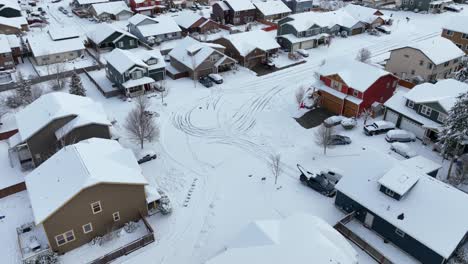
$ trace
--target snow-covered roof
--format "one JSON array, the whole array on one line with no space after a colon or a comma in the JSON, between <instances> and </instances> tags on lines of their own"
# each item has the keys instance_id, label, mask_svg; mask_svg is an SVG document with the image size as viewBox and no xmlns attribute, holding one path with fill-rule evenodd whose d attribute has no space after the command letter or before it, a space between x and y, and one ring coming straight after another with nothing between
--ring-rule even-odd
<instances>
[{"instance_id":1,"label":"snow-covered roof","mask_svg":"<svg viewBox=\"0 0 468 264\"><path fill-rule=\"evenodd\" d=\"M422 172L411 169L408 167L396 166L383 175L378 181L378 183L393 191L401 196L405 195L418 181L421 176Z\"/></svg>"},{"instance_id":2,"label":"snow-covered roof","mask_svg":"<svg viewBox=\"0 0 468 264\"><path fill-rule=\"evenodd\" d=\"M405 98L412 101L416 103L422 103L437 102L448 112L452 108L456 101L456 97L464 93L468 92L468 84L463 82L458 81L453 79L445 79L441 80L434 84L430 83L426 83L420 84L412 88L409 92L405 94Z\"/></svg>"},{"instance_id":3,"label":"snow-covered roof","mask_svg":"<svg viewBox=\"0 0 468 264\"><path fill-rule=\"evenodd\" d=\"M117 15L124 11L128 12L133 13L124 1L111 1L113 2L97 3L92 5L92 7L95 11L97 16L99 16L104 13L112 14L113 15Z\"/></svg>"},{"instance_id":4,"label":"snow-covered roof","mask_svg":"<svg viewBox=\"0 0 468 264\"><path fill-rule=\"evenodd\" d=\"M164 68L166 65L164 58L161 53L160 50L156 49L148 50L138 49L140 50L135 50L131 53L146 64L149 70ZM158 61L154 64L149 64L147 63L150 58L156 59Z\"/></svg>"},{"instance_id":5,"label":"snow-covered roof","mask_svg":"<svg viewBox=\"0 0 468 264\"><path fill-rule=\"evenodd\" d=\"M421 51L426 56L436 65L438 65L461 57L466 54L451 41L445 38L440 37L433 38L414 43L406 47L414 48Z\"/></svg>"},{"instance_id":6,"label":"snow-covered roof","mask_svg":"<svg viewBox=\"0 0 468 264\"><path fill-rule=\"evenodd\" d=\"M32 35L28 36L28 42L32 52L35 57L44 56L51 56L49 55L64 53L74 51L83 50L85 49L82 38L74 38L62 40L55 41L46 33L41 34Z\"/></svg>"},{"instance_id":7,"label":"snow-covered roof","mask_svg":"<svg viewBox=\"0 0 468 264\"><path fill-rule=\"evenodd\" d=\"M453 31L465 33L468 33L468 15L456 15L458 16L454 16L450 21L444 28Z\"/></svg>"},{"instance_id":8,"label":"snow-covered roof","mask_svg":"<svg viewBox=\"0 0 468 264\"><path fill-rule=\"evenodd\" d=\"M143 175L135 157L131 150L123 148L117 141L97 138L92 138L63 148L42 164L26 176L26 183L36 225L41 223L74 198L78 194L85 189L100 184L117 184L144 185L148 184L146 179Z\"/></svg>"},{"instance_id":9,"label":"snow-covered roof","mask_svg":"<svg viewBox=\"0 0 468 264\"><path fill-rule=\"evenodd\" d=\"M181 30L177 24L172 17L162 16L155 18L151 18L147 16L139 14L135 14L129 21L130 24L136 25L143 37L147 37L160 35L170 33L180 32ZM146 23L142 23L143 21L147 21Z\"/></svg>"},{"instance_id":10,"label":"snow-covered roof","mask_svg":"<svg viewBox=\"0 0 468 264\"><path fill-rule=\"evenodd\" d=\"M76 38L80 36L76 27L70 26L60 26L56 25L58 26L53 26L49 27L48 32L52 40L57 41L55 40L60 40L72 38Z\"/></svg>"},{"instance_id":11,"label":"snow-covered roof","mask_svg":"<svg viewBox=\"0 0 468 264\"><path fill-rule=\"evenodd\" d=\"M223 252L206 262L206 264L220 264L257 263L282 264L287 263L303 264L308 263L330 263L353 264L357 263L357 254L354 249L344 237L323 220L315 216L301 213L297 213L284 219L278 220L269 220L257 221L250 224L241 231L234 241L228 244L226 251Z\"/></svg>"},{"instance_id":12,"label":"snow-covered roof","mask_svg":"<svg viewBox=\"0 0 468 264\"><path fill-rule=\"evenodd\" d=\"M333 58L326 61L317 71L321 76L327 76L336 74L350 87L361 92L365 92L369 87L382 77L387 75L391 75L391 73L363 62L351 59Z\"/></svg>"},{"instance_id":13,"label":"snow-covered roof","mask_svg":"<svg viewBox=\"0 0 468 264\"><path fill-rule=\"evenodd\" d=\"M277 15L278 14L291 13L291 9L285 4L280 0L270 0L268 1L261 1L253 2L254 6L265 16Z\"/></svg>"},{"instance_id":14,"label":"snow-covered roof","mask_svg":"<svg viewBox=\"0 0 468 264\"><path fill-rule=\"evenodd\" d=\"M229 6L223 1L219 1L215 3L215 5L219 5L219 6L223 11L227 11L229 10Z\"/></svg>"},{"instance_id":15,"label":"snow-covered roof","mask_svg":"<svg viewBox=\"0 0 468 264\"><path fill-rule=\"evenodd\" d=\"M122 84L123 87L125 88L129 88L137 86L145 85L146 84L150 84L155 82L155 80L149 77L146 76L141 78L135 79L130 79Z\"/></svg>"},{"instance_id":16,"label":"snow-covered roof","mask_svg":"<svg viewBox=\"0 0 468 264\"><path fill-rule=\"evenodd\" d=\"M367 23L371 23L377 19L378 17L382 17L383 16L378 16L374 14L379 10L359 5L349 4L342 8L356 19L363 22Z\"/></svg>"},{"instance_id":17,"label":"snow-covered roof","mask_svg":"<svg viewBox=\"0 0 468 264\"><path fill-rule=\"evenodd\" d=\"M440 164L422 156L419 155L406 160L401 161L401 164L411 169L420 171L422 173L427 174L432 172L441 168L441 164Z\"/></svg>"},{"instance_id":18,"label":"snow-covered roof","mask_svg":"<svg viewBox=\"0 0 468 264\"><path fill-rule=\"evenodd\" d=\"M255 9L255 6L249 1L251 0L225 0L224 2L228 4L232 9L234 12L243 11Z\"/></svg>"},{"instance_id":19,"label":"snow-covered roof","mask_svg":"<svg viewBox=\"0 0 468 264\"><path fill-rule=\"evenodd\" d=\"M245 56L257 48L264 51L269 51L274 49L278 49L280 46L272 35L262 30L256 30L252 31L233 34L222 37L231 42L232 45L237 49L241 56Z\"/></svg>"},{"instance_id":20,"label":"snow-covered roof","mask_svg":"<svg viewBox=\"0 0 468 264\"><path fill-rule=\"evenodd\" d=\"M188 36L183 39L179 41L177 46L173 48L169 54L169 56L175 59L190 69L195 69L208 58L211 54L217 54L219 58L217 59L219 60L224 57L224 54L207 45L192 38Z\"/></svg>"},{"instance_id":21,"label":"snow-covered roof","mask_svg":"<svg viewBox=\"0 0 468 264\"><path fill-rule=\"evenodd\" d=\"M347 171L348 175L342 178L336 186L337 190L344 194L418 241L447 259L451 255L465 235L468 230L468 195L449 185L427 175L408 169L412 174L419 174L419 180L400 201L386 195L379 190L379 179L396 166L403 166L382 153L374 152L374 154L366 160L361 160L362 164L367 164L360 169ZM385 166L373 166L376 160L387 163ZM398 178L398 174L392 175Z\"/></svg>"},{"instance_id":22,"label":"snow-covered roof","mask_svg":"<svg viewBox=\"0 0 468 264\"><path fill-rule=\"evenodd\" d=\"M111 0L76 0L76 2L80 5L89 5L99 3L109 2Z\"/></svg>"},{"instance_id":23,"label":"snow-covered roof","mask_svg":"<svg viewBox=\"0 0 468 264\"><path fill-rule=\"evenodd\" d=\"M7 37L7 35L1 34L0 35L0 52L1 54L6 53L10 53L12 52L9 40Z\"/></svg>"},{"instance_id":24,"label":"snow-covered roof","mask_svg":"<svg viewBox=\"0 0 468 264\"><path fill-rule=\"evenodd\" d=\"M294 19L291 21L285 23L289 24L295 28L299 32L304 31L315 25L322 27L326 27L330 28L336 25L338 25L350 28L360 22L344 10L340 9L339 10L327 12L308 12L291 15L287 17Z\"/></svg>"},{"instance_id":25,"label":"snow-covered roof","mask_svg":"<svg viewBox=\"0 0 468 264\"><path fill-rule=\"evenodd\" d=\"M43 95L32 103L21 110L15 115L16 122L21 140L23 142L54 120L60 118L68 116L76 116L71 122L76 125L94 124L111 125L101 105L86 97L78 96L62 92L54 92Z\"/></svg>"},{"instance_id":26,"label":"snow-covered roof","mask_svg":"<svg viewBox=\"0 0 468 264\"><path fill-rule=\"evenodd\" d=\"M175 17L174 18L175 22L181 27L187 29L191 27L192 25L198 21L203 18L203 17L196 13L184 13L180 15Z\"/></svg>"},{"instance_id":27,"label":"snow-covered roof","mask_svg":"<svg viewBox=\"0 0 468 264\"><path fill-rule=\"evenodd\" d=\"M13 35L9 34L11 35L6 35L7 38L9 42L10 47L13 48L19 48L21 47L20 40L16 35Z\"/></svg>"},{"instance_id":28,"label":"snow-covered roof","mask_svg":"<svg viewBox=\"0 0 468 264\"><path fill-rule=\"evenodd\" d=\"M111 52L105 56L105 58L108 64L112 65L115 69L121 73L123 73L128 70L135 65L145 68L152 69L162 68L166 66L163 58L159 50L144 50L132 51L124 50L116 48ZM158 61L154 64L147 64L147 61L152 58Z\"/></svg>"},{"instance_id":29,"label":"snow-covered roof","mask_svg":"<svg viewBox=\"0 0 468 264\"><path fill-rule=\"evenodd\" d=\"M311 40L316 40L328 37L330 35L327 33L322 33L314 35L307 37L297 37L296 35L292 34L288 34L277 36L277 38L282 38L286 39L292 44L299 43Z\"/></svg>"},{"instance_id":30,"label":"snow-covered roof","mask_svg":"<svg viewBox=\"0 0 468 264\"><path fill-rule=\"evenodd\" d=\"M134 35L122 29L110 24L107 23L97 24L96 27L91 31L87 32L87 37L94 42L94 43L99 44L110 36L116 32L119 32L120 34L128 36L132 38L137 39Z\"/></svg>"},{"instance_id":31,"label":"snow-covered roof","mask_svg":"<svg viewBox=\"0 0 468 264\"><path fill-rule=\"evenodd\" d=\"M21 29L21 26L24 25L28 25L28 23L25 17L21 16L22 17L9 17L11 18L5 17L0 17L0 25L4 25L12 27L19 29Z\"/></svg>"}]
</instances>

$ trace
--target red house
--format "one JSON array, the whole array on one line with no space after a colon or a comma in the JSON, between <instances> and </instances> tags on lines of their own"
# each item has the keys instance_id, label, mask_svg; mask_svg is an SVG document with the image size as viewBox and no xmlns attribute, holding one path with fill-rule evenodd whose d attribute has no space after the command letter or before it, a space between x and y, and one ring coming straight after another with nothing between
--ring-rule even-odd
<instances>
[{"instance_id":1,"label":"red house","mask_svg":"<svg viewBox=\"0 0 468 264\"><path fill-rule=\"evenodd\" d=\"M392 96L398 83L398 78L388 72L374 66L354 60L333 59L326 61L324 65L319 68L317 72L320 76L320 80L312 86L318 90L321 106L338 115L342 115L350 117L357 117L364 109L368 109L376 102L383 104L386 101Z\"/></svg>"},{"instance_id":2,"label":"red house","mask_svg":"<svg viewBox=\"0 0 468 264\"><path fill-rule=\"evenodd\" d=\"M164 0L129 0L128 2L131 9L134 13L139 13L145 15L150 16L156 13L160 13L166 8Z\"/></svg>"}]
</instances>

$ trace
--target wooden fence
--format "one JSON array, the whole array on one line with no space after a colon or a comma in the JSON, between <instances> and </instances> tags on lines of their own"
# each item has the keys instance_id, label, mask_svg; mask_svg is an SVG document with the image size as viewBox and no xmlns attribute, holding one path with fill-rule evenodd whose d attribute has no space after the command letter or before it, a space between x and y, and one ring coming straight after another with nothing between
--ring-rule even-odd
<instances>
[{"instance_id":1,"label":"wooden fence","mask_svg":"<svg viewBox=\"0 0 468 264\"><path fill-rule=\"evenodd\" d=\"M0 140L4 140L9 138L18 132L18 129L12 129L14 130L4 131L5 132L0 132Z\"/></svg>"},{"instance_id":2,"label":"wooden fence","mask_svg":"<svg viewBox=\"0 0 468 264\"><path fill-rule=\"evenodd\" d=\"M398 82L399 85L410 89L414 87L416 84L413 83L408 81L402 80L400 79Z\"/></svg>"},{"instance_id":3,"label":"wooden fence","mask_svg":"<svg viewBox=\"0 0 468 264\"><path fill-rule=\"evenodd\" d=\"M355 233L344 225L354 219L354 211L346 216L334 226L335 229L348 239L354 243L380 264L394 264L387 258L378 250L361 238Z\"/></svg>"},{"instance_id":4,"label":"wooden fence","mask_svg":"<svg viewBox=\"0 0 468 264\"><path fill-rule=\"evenodd\" d=\"M103 264L108 263L122 256L126 255L143 247L155 241L154 232L152 228L144 217L142 217L142 221L149 232L150 233L134 241L103 256L88 263L89 264Z\"/></svg>"},{"instance_id":5,"label":"wooden fence","mask_svg":"<svg viewBox=\"0 0 468 264\"><path fill-rule=\"evenodd\" d=\"M25 182L20 182L20 183L4 188L0 190L0 199L16 193L26 190L26 187Z\"/></svg>"}]
</instances>

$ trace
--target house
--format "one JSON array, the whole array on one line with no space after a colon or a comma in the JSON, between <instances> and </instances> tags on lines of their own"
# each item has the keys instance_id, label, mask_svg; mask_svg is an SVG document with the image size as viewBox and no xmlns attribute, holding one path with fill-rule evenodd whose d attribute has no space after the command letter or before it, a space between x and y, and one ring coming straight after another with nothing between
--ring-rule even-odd
<instances>
[{"instance_id":1,"label":"house","mask_svg":"<svg viewBox=\"0 0 468 264\"><path fill-rule=\"evenodd\" d=\"M398 0L396 1L395 2L397 7L404 10L411 10L417 12L426 11L430 13L440 13L445 11L445 7L454 1L450 0Z\"/></svg>"},{"instance_id":2,"label":"house","mask_svg":"<svg viewBox=\"0 0 468 264\"><path fill-rule=\"evenodd\" d=\"M336 186L337 193L335 200L335 205L346 213L354 213L354 218L368 228L370 232L377 233L385 243L391 243L422 263L429 264L444 264L466 240L468 236L468 195L457 189L428 175L421 170L396 161L383 154L376 152L365 160L361 160L363 169L349 170L347 176L342 178ZM353 168L358 168L357 163Z\"/></svg>"},{"instance_id":3,"label":"house","mask_svg":"<svg viewBox=\"0 0 468 264\"><path fill-rule=\"evenodd\" d=\"M434 84L430 83L425 83L417 85L408 91L400 90L394 95L384 104L386 108L384 119L393 122L399 128L413 132L418 138L427 142L433 142L437 141L438 135L447 117L449 111L455 103L456 97L463 93L468 92L468 84L452 79L441 80Z\"/></svg>"},{"instance_id":4,"label":"house","mask_svg":"<svg viewBox=\"0 0 468 264\"><path fill-rule=\"evenodd\" d=\"M48 34L53 41L58 41L77 38L80 36L79 30L75 27L69 26L61 26L55 25L57 26L50 26L47 31Z\"/></svg>"},{"instance_id":5,"label":"house","mask_svg":"<svg viewBox=\"0 0 468 264\"><path fill-rule=\"evenodd\" d=\"M90 8L93 4L109 2L111 0L72 0L71 4L69 4L75 8L79 8L86 9Z\"/></svg>"},{"instance_id":6,"label":"house","mask_svg":"<svg viewBox=\"0 0 468 264\"><path fill-rule=\"evenodd\" d=\"M219 30L219 24L213 20L203 17L196 13L183 13L185 14L174 17L175 21L181 29L184 35L195 33L202 34L208 33Z\"/></svg>"},{"instance_id":7,"label":"house","mask_svg":"<svg viewBox=\"0 0 468 264\"><path fill-rule=\"evenodd\" d=\"M40 33L42 34L37 34L28 36L27 43L37 65L45 65L69 61L79 57L84 53L85 48L82 39L78 36L72 37L65 39L58 39L54 40L50 34Z\"/></svg>"},{"instance_id":8,"label":"house","mask_svg":"<svg viewBox=\"0 0 468 264\"><path fill-rule=\"evenodd\" d=\"M89 10L92 15L97 19L101 21L112 20L116 20L118 21L123 20L127 20L134 14L132 12L124 1L114 1L110 2L92 4Z\"/></svg>"},{"instance_id":9,"label":"house","mask_svg":"<svg viewBox=\"0 0 468 264\"><path fill-rule=\"evenodd\" d=\"M129 25L128 26L129 32L136 36L143 42L150 45L158 45L162 42L175 39L179 39L183 36L180 28L172 17L162 16L155 18L151 18L147 16L139 14L135 14L129 21Z\"/></svg>"},{"instance_id":10,"label":"house","mask_svg":"<svg viewBox=\"0 0 468 264\"><path fill-rule=\"evenodd\" d=\"M442 37L437 37L430 39L424 40L411 45L395 49L391 51L390 56L386 64L385 69L390 72L391 72L402 79L409 80L417 83L426 81L433 82L439 79L444 79L449 77L451 73L458 70L461 58L466 54L449 40Z\"/></svg>"},{"instance_id":11,"label":"house","mask_svg":"<svg viewBox=\"0 0 468 264\"><path fill-rule=\"evenodd\" d=\"M390 73L378 68L356 60L339 58L327 60L317 71L320 76L320 80L313 84L313 88L317 90L320 97L320 105L329 111L338 115L342 115L350 117L358 117L363 110L369 108L375 103L383 103L389 99L393 94L398 83L398 79Z\"/></svg>"},{"instance_id":12,"label":"house","mask_svg":"<svg viewBox=\"0 0 468 264\"><path fill-rule=\"evenodd\" d=\"M458 16L452 19L449 24L448 24L443 28L442 37L446 38L450 40L459 48L465 52L465 54L468 54L468 16Z\"/></svg>"},{"instance_id":13,"label":"house","mask_svg":"<svg viewBox=\"0 0 468 264\"><path fill-rule=\"evenodd\" d=\"M270 20L277 20L289 15L292 12L290 8L280 0L270 0L266 1L258 0L260 1L253 2L254 6L256 7L257 11L256 15L257 19Z\"/></svg>"},{"instance_id":14,"label":"house","mask_svg":"<svg viewBox=\"0 0 468 264\"><path fill-rule=\"evenodd\" d=\"M138 47L138 38L128 32L116 27L109 24L98 24L93 30L87 33L88 42L92 48L96 49L100 49L109 50L116 48L125 49L132 49Z\"/></svg>"},{"instance_id":15,"label":"house","mask_svg":"<svg viewBox=\"0 0 468 264\"><path fill-rule=\"evenodd\" d=\"M391 5L396 3L397 2L401 0L363 0L362 3L366 6L375 8L379 8L387 5Z\"/></svg>"},{"instance_id":16,"label":"house","mask_svg":"<svg viewBox=\"0 0 468 264\"><path fill-rule=\"evenodd\" d=\"M26 185L36 226L42 226L50 247L55 252L62 254L90 242L93 238L107 234L111 231L122 227L130 221L138 221L148 213L145 189L148 185L148 181L143 175L135 157L131 150L123 148L117 141L97 138L90 138L62 149L26 176Z\"/></svg>"},{"instance_id":17,"label":"house","mask_svg":"<svg viewBox=\"0 0 468 264\"><path fill-rule=\"evenodd\" d=\"M325 263L358 264L358 254L346 239L331 226L323 220L315 216L303 213L297 213L282 219L261 220L253 222L244 227L234 239L228 243L224 250L220 253L206 262L206 264L218 264L251 263L253 259L257 263L269 263L273 264L288 263L300 264L313 263Z\"/></svg>"},{"instance_id":18,"label":"house","mask_svg":"<svg viewBox=\"0 0 468 264\"><path fill-rule=\"evenodd\" d=\"M252 22L255 20L256 11L256 7L248 0L225 0L214 3L212 7L212 19L222 24L240 25Z\"/></svg>"},{"instance_id":19,"label":"house","mask_svg":"<svg viewBox=\"0 0 468 264\"><path fill-rule=\"evenodd\" d=\"M165 78L165 62L159 50L143 50L136 52L131 52L117 48L105 56L107 62L106 69L106 74L109 80L115 84L125 95L131 97L143 94L146 90L150 90L156 81L159 81Z\"/></svg>"},{"instance_id":20,"label":"house","mask_svg":"<svg viewBox=\"0 0 468 264\"><path fill-rule=\"evenodd\" d=\"M310 49L329 42L329 36L344 33L342 34L353 35L360 34L365 31L366 25L353 17L345 11L341 9L340 10L329 12L309 12L291 15L278 21L277 40L280 45L285 49L291 51L295 51L298 49Z\"/></svg>"},{"instance_id":21,"label":"house","mask_svg":"<svg viewBox=\"0 0 468 264\"><path fill-rule=\"evenodd\" d=\"M384 13L380 10L367 7L353 4L349 4L342 8L356 19L366 24L366 28L374 28L378 26L390 23L391 19L390 17L384 15Z\"/></svg>"},{"instance_id":22,"label":"house","mask_svg":"<svg viewBox=\"0 0 468 264\"><path fill-rule=\"evenodd\" d=\"M187 7L187 1L185 0L167 0L168 6L171 8L182 9Z\"/></svg>"},{"instance_id":23,"label":"house","mask_svg":"<svg viewBox=\"0 0 468 264\"><path fill-rule=\"evenodd\" d=\"M8 35L0 34L0 69L11 69L15 67L15 66L18 62L18 54L21 54L20 50L19 52L20 47L19 42L17 37L13 35Z\"/></svg>"},{"instance_id":24,"label":"house","mask_svg":"<svg viewBox=\"0 0 468 264\"><path fill-rule=\"evenodd\" d=\"M243 67L252 68L262 63L265 63L270 56L275 53L280 47L273 37L268 33L262 30L256 30L252 31L228 35L214 41L214 43L220 44L227 48L225 54L237 60Z\"/></svg>"},{"instance_id":25,"label":"house","mask_svg":"<svg viewBox=\"0 0 468 264\"><path fill-rule=\"evenodd\" d=\"M187 76L193 79L197 79L202 76L209 75L207 74L221 72L229 70L235 65L236 61L230 57L223 54L224 46L213 48L213 45L199 42L192 38L187 36L182 40L169 53L171 66L174 70L170 69L172 77L178 78L174 75L185 76Z\"/></svg>"},{"instance_id":26,"label":"house","mask_svg":"<svg viewBox=\"0 0 468 264\"><path fill-rule=\"evenodd\" d=\"M294 14L298 13L307 12L311 11L314 5L314 0L282 0L291 10Z\"/></svg>"},{"instance_id":27,"label":"house","mask_svg":"<svg viewBox=\"0 0 468 264\"><path fill-rule=\"evenodd\" d=\"M134 13L142 14L143 15L151 16L155 14L160 13L167 8L166 5L166 1L156 0L158 1L150 0L129 0L128 2L131 9Z\"/></svg>"},{"instance_id":28,"label":"house","mask_svg":"<svg viewBox=\"0 0 468 264\"><path fill-rule=\"evenodd\" d=\"M15 116L16 123L18 127L18 132L8 140L12 153L16 152L20 163L23 167L32 166L36 167L46 160L59 149L66 145L93 137L106 138L111 138L109 127L111 126L101 105L88 98L60 92L54 92L43 95L38 99L18 112Z\"/></svg>"},{"instance_id":29,"label":"house","mask_svg":"<svg viewBox=\"0 0 468 264\"><path fill-rule=\"evenodd\" d=\"M0 17L12 18L13 17L20 17L22 16L21 12L21 8L18 2L13 0L0 0Z\"/></svg>"},{"instance_id":30,"label":"house","mask_svg":"<svg viewBox=\"0 0 468 264\"><path fill-rule=\"evenodd\" d=\"M21 17L12 17L10 18L0 17L0 34L5 34L22 35L24 32L29 30L28 22L26 21L25 17L19 16Z\"/></svg>"}]
</instances>

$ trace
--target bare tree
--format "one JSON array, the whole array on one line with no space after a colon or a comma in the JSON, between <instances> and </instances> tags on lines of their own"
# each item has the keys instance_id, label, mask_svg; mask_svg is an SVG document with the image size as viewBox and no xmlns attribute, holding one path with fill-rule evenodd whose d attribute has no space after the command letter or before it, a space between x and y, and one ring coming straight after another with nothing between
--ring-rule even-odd
<instances>
[{"instance_id":1,"label":"bare tree","mask_svg":"<svg viewBox=\"0 0 468 264\"><path fill-rule=\"evenodd\" d=\"M329 141L334 130L334 127L326 127L326 126L322 124L315 132L315 141L319 146L323 147L323 152L325 156L326 154L326 152L329 147Z\"/></svg>"},{"instance_id":2,"label":"bare tree","mask_svg":"<svg viewBox=\"0 0 468 264\"><path fill-rule=\"evenodd\" d=\"M131 110L126 119L124 126L131 138L133 140L139 143L141 148L143 149L144 143L146 141L151 141L159 136L159 129L154 121L154 118L149 109L150 104L148 99L142 95L136 98L135 108Z\"/></svg>"},{"instance_id":3,"label":"bare tree","mask_svg":"<svg viewBox=\"0 0 468 264\"><path fill-rule=\"evenodd\" d=\"M362 119L363 117L363 122L364 126L366 125L368 120L372 117L373 114L371 109L367 108L363 110L360 115L361 117Z\"/></svg>"},{"instance_id":4,"label":"bare tree","mask_svg":"<svg viewBox=\"0 0 468 264\"><path fill-rule=\"evenodd\" d=\"M52 70L52 74L55 74L54 83L52 87L52 89L57 91L63 89L65 85L65 80L64 75L65 67L63 63L56 63L55 65L54 63Z\"/></svg>"},{"instance_id":5,"label":"bare tree","mask_svg":"<svg viewBox=\"0 0 468 264\"><path fill-rule=\"evenodd\" d=\"M370 58L371 58L371 54L370 50L366 49L367 48L363 48L359 50L357 56L356 55L356 60L366 63L369 62Z\"/></svg>"},{"instance_id":6,"label":"bare tree","mask_svg":"<svg viewBox=\"0 0 468 264\"><path fill-rule=\"evenodd\" d=\"M275 177L275 184L276 186L277 182L279 176L282 172L281 161L281 155L279 154L272 154L270 157L270 167L274 177Z\"/></svg>"},{"instance_id":7,"label":"bare tree","mask_svg":"<svg viewBox=\"0 0 468 264\"><path fill-rule=\"evenodd\" d=\"M296 101L299 106L302 104L304 98L305 92L305 90L303 86L299 86L301 87L298 87L295 93L295 97Z\"/></svg>"}]
</instances>

